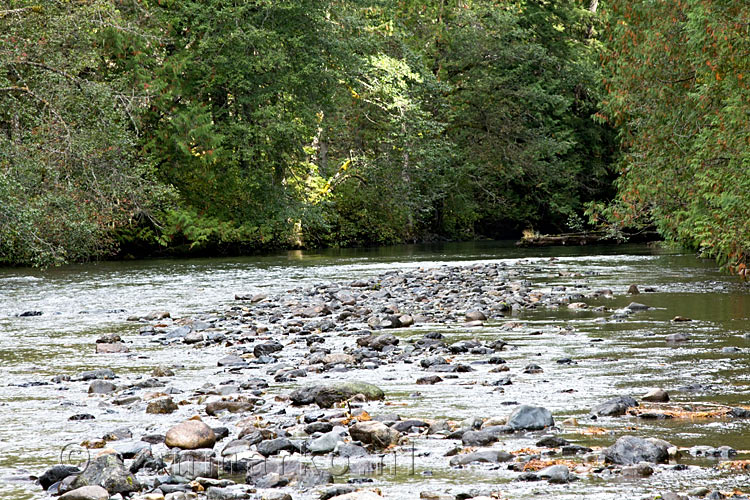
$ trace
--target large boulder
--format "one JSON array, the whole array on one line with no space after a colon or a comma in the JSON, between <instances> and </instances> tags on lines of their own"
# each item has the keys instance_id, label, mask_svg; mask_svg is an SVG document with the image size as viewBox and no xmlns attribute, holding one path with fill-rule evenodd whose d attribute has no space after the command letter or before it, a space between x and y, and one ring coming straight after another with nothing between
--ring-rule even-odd
<instances>
[{"instance_id":1,"label":"large boulder","mask_svg":"<svg viewBox=\"0 0 750 500\"><path fill-rule=\"evenodd\" d=\"M370 444L377 448L386 448L392 444L398 443L399 433L385 425L384 423L376 421L357 422L349 428L349 432L352 438L366 444Z\"/></svg>"},{"instance_id":2,"label":"large boulder","mask_svg":"<svg viewBox=\"0 0 750 500\"><path fill-rule=\"evenodd\" d=\"M126 468L121 460L113 453L108 453L95 458L89 462L84 471L75 478L71 485L73 489L89 486L97 485L103 487L112 495L119 493L125 495L139 490L140 486L134 475Z\"/></svg>"},{"instance_id":3,"label":"large boulder","mask_svg":"<svg viewBox=\"0 0 750 500\"><path fill-rule=\"evenodd\" d=\"M617 416L624 415L630 407L638 407L639 403L633 398L629 396L618 396L607 401L599 405L592 409L591 413L600 416Z\"/></svg>"},{"instance_id":4,"label":"large boulder","mask_svg":"<svg viewBox=\"0 0 750 500\"><path fill-rule=\"evenodd\" d=\"M170 447L176 447L184 449L212 448L216 441L216 436L213 430L206 424L198 420L188 420L173 427L168 430L165 437L165 444Z\"/></svg>"},{"instance_id":5,"label":"large boulder","mask_svg":"<svg viewBox=\"0 0 750 500\"><path fill-rule=\"evenodd\" d=\"M507 425L515 430L540 430L554 425L554 420L551 413L548 409L541 407L536 407L528 405L521 405L512 412L508 419Z\"/></svg>"},{"instance_id":6,"label":"large boulder","mask_svg":"<svg viewBox=\"0 0 750 500\"><path fill-rule=\"evenodd\" d=\"M611 446L605 449L603 452L606 462L623 465L633 465L641 462L660 463L664 463L668 461L668 453L669 443L660 440L639 438L639 437L627 435L620 438Z\"/></svg>"}]
</instances>

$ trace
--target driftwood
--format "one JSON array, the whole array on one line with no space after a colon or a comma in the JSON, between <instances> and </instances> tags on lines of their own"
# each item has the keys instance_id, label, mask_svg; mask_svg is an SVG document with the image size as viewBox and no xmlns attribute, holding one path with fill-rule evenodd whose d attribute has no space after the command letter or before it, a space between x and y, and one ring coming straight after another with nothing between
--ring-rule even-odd
<instances>
[{"instance_id":1,"label":"driftwood","mask_svg":"<svg viewBox=\"0 0 750 500\"><path fill-rule=\"evenodd\" d=\"M554 235L544 235L536 233L524 233L522 239L515 244L518 246L528 246L532 247L551 246L576 246L607 242L616 242L611 233L601 232L566 233Z\"/></svg>"},{"instance_id":2,"label":"driftwood","mask_svg":"<svg viewBox=\"0 0 750 500\"><path fill-rule=\"evenodd\" d=\"M591 244L617 244L625 242L644 242L660 240L661 238L654 230L645 230L633 233L624 232L617 235L607 231L597 231L566 233L551 235L544 235L528 230L523 233L522 237L515 246L528 247L561 246L581 246Z\"/></svg>"}]
</instances>

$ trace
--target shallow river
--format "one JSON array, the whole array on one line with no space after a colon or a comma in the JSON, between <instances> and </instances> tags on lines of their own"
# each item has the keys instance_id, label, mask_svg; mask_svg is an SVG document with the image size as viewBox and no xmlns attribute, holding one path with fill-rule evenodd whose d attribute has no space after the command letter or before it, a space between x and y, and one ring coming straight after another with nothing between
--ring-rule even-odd
<instances>
[{"instance_id":1,"label":"shallow river","mask_svg":"<svg viewBox=\"0 0 750 500\"><path fill-rule=\"evenodd\" d=\"M660 251L638 245L578 248L517 249L506 243L478 243L319 252L290 252L272 256L227 259L161 260L90 264L46 270L0 269L0 497L22 499L47 497L29 478L58 463L63 446L101 435L101 428L129 427L161 430L177 417L120 412L96 397L49 382L52 377L110 366L122 377L148 374L157 365L178 365L181 369L173 386L196 387L196 380L223 376L215 362L221 351L176 351L138 336L138 324L126 321L127 316L165 310L174 317L209 315L234 305L234 294L273 293L308 284L372 277L389 270L502 261L517 266L534 287L611 288L615 298L587 300L590 310L540 309L512 315L522 327L501 331L501 323L470 330L462 327L440 330L453 338L504 339L516 348L503 354L514 374L531 361L543 367L544 374L514 376L523 383L507 386L502 394L488 397L490 389L480 383L487 373L468 374L459 385L419 386L399 375L401 368L391 365L359 375L384 388L389 402L403 417L459 419L508 414L507 403L528 403L550 408L557 422L574 416L581 424L560 434L579 445L608 446L625 433L663 438L680 447L728 445L741 452L735 459L750 459L750 419L648 420L624 417L593 422L588 417L590 408L616 395L642 396L651 387L665 388L675 402L699 402L737 406L750 405L750 289L733 277L721 274L712 262L698 260L691 254ZM724 491L750 490L749 474L719 466L719 461L684 456L679 462L690 466L687 471L662 466L650 479L609 479L600 475L582 475L582 480L566 485L511 482L515 473L487 468L450 469L436 442L415 440L416 468L407 454L396 458L397 465L372 478L389 498L418 498L422 490L457 493L474 488L499 490L505 498L525 498L536 495L564 498L652 498L660 491L684 492L699 485ZM117 333L134 346L130 355L95 355L93 341L104 333ZM597 306L620 309L635 299L653 308L618 322L610 314L592 311ZM689 332L690 342L667 344L665 335ZM634 297L624 293L632 283L655 290ZM79 413L95 413L95 421L70 422L68 416ZM508 450L529 445L530 441L511 437L504 444ZM677 390L692 383L710 387L699 394ZM686 324L669 321L677 314L694 320ZM418 330L400 333L405 339L425 333ZM568 357L578 364L560 365L555 360ZM25 311L41 311L39 316L19 317Z\"/></svg>"}]
</instances>

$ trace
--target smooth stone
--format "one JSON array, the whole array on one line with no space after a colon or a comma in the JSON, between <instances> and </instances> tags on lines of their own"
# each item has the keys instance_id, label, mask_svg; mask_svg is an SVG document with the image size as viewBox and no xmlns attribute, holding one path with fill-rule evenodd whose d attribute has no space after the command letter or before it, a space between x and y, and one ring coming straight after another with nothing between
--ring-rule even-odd
<instances>
[{"instance_id":1,"label":"smooth stone","mask_svg":"<svg viewBox=\"0 0 750 500\"><path fill-rule=\"evenodd\" d=\"M634 302L632 302L625 308L631 311L644 311L650 309L650 307L646 305L640 303Z\"/></svg>"},{"instance_id":2,"label":"smooth stone","mask_svg":"<svg viewBox=\"0 0 750 500\"><path fill-rule=\"evenodd\" d=\"M110 497L109 492L103 487L96 485L90 485L77 488L64 494L59 498L62 500L108 500Z\"/></svg>"},{"instance_id":3,"label":"smooth stone","mask_svg":"<svg viewBox=\"0 0 750 500\"><path fill-rule=\"evenodd\" d=\"M188 420L173 427L168 430L165 437L165 444L169 447L177 447L183 449L212 448L216 441L216 436L213 430L209 426L202 422L197 420Z\"/></svg>"},{"instance_id":4,"label":"smooth stone","mask_svg":"<svg viewBox=\"0 0 750 500\"><path fill-rule=\"evenodd\" d=\"M39 482L43 489L46 490L55 483L71 475L79 473L81 471L78 467L67 465L55 465L44 472L39 478Z\"/></svg>"},{"instance_id":5,"label":"smooth stone","mask_svg":"<svg viewBox=\"0 0 750 500\"><path fill-rule=\"evenodd\" d=\"M93 380L90 385L88 391L89 394L105 394L113 392L116 390L116 386L111 382L104 380Z\"/></svg>"},{"instance_id":6,"label":"smooth stone","mask_svg":"<svg viewBox=\"0 0 750 500\"><path fill-rule=\"evenodd\" d=\"M660 388L654 388L645 394L641 399L642 401L653 402L667 402L670 400L669 396L667 392Z\"/></svg>"},{"instance_id":7,"label":"smooth stone","mask_svg":"<svg viewBox=\"0 0 750 500\"><path fill-rule=\"evenodd\" d=\"M103 354L126 353L130 352L128 347L123 343L119 342L117 343L100 343L96 344L96 353Z\"/></svg>"},{"instance_id":8,"label":"smooth stone","mask_svg":"<svg viewBox=\"0 0 750 500\"><path fill-rule=\"evenodd\" d=\"M561 484L569 482L570 478L570 472L567 466L563 465L553 465L539 471L536 473L538 477L548 480L548 482L555 484Z\"/></svg>"},{"instance_id":9,"label":"smooth stone","mask_svg":"<svg viewBox=\"0 0 750 500\"><path fill-rule=\"evenodd\" d=\"M309 442L307 449L312 453L316 454L332 452L340 442L343 442L342 435L345 431L344 427L328 432Z\"/></svg>"},{"instance_id":10,"label":"smooth stone","mask_svg":"<svg viewBox=\"0 0 750 500\"><path fill-rule=\"evenodd\" d=\"M257 445L257 451L261 454L266 457L280 453L282 451L288 451L290 452L297 451L297 448L289 439L282 437L264 441L263 441Z\"/></svg>"},{"instance_id":11,"label":"smooth stone","mask_svg":"<svg viewBox=\"0 0 750 500\"><path fill-rule=\"evenodd\" d=\"M510 414L507 425L515 430L540 430L554 425L554 420L551 413L548 409L541 407L536 407L528 405L521 405Z\"/></svg>"},{"instance_id":12,"label":"smooth stone","mask_svg":"<svg viewBox=\"0 0 750 500\"><path fill-rule=\"evenodd\" d=\"M498 436L491 432L485 430L475 431L470 430L463 433L461 439L464 446L486 446L498 441Z\"/></svg>"}]
</instances>

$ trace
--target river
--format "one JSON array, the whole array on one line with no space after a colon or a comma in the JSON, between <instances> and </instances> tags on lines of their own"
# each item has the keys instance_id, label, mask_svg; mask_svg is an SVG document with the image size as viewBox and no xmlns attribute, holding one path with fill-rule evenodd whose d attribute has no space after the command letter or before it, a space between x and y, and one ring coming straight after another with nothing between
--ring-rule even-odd
<instances>
[{"instance_id":1,"label":"river","mask_svg":"<svg viewBox=\"0 0 750 500\"><path fill-rule=\"evenodd\" d=\"M138 335L138 324L125 321L129 315L168 310L173 318L216 314L235 304L235 294L279 293L290 288L331 281L349 282L393 270L503 262L516 267L535 286L613 290L615 297L587 300L588 310L538 309L512 315L523 327L509 331L490 324L472 333L456 328L456 337L502 338L517 348L503 355L514 372L531 361L545 368L537 383L506 386L501 402L489 402L480 384L481 375L469 376L460 392L453 386L417 386L399 376L399 367L367 372L405 417L462 419L504 413L502 402L532 402L551 409L557 421L577 417L582 423L578 431L567 429L562 435L585 446L607 446L625 432L663 438L680 447L728 445L741 452L735 459L750 457L750 421L741 419L647 420L628 417L597 422L587 421L590 408L613 396L627 394L638 397L652 387L664 387L676 402L699 402L736 406L750 404L750 289L735 278L718 272L713 262L698 260L694 255L637 245L519 249L505 241L314 252L294 251L269 256L223 259L157 260L91 263L44 270L0 269L0 496L17 499L46 498L46 494L28 478L59 462L62 447L101 435L102 428L128 427L149 429L155 416L115 410L98 398L51 382L51 378L109 366L124 378L145 375L156 365L178 365L181 369L175 387L194 387L197 380L220 376L213 357L189 350L176 359L174 350ZM510 482L511 474L479 468L449 469L432 441L415 442L420 458L413 473L407 459L393 473L377 475L373 483L393 498L418 498L420 490L457 491L470 486L498 488L507 498L527 498L534 493L562 498L638 498L662 491L683 491L698 486L727 491L750 486L747 472L718 467L718 460L693 457L685 452L679 462L689 469L662 467L650 479L608 479L599 474L568 485ZM117 333L133 344L133 355L95 355L94 340L106 333ZM635 299L653 308L618 321L594 308L620 309ZM690 341L674 345L664 341L666 334L689 331ZM96 421L69 422L70 414L96 413ZM697 394L677 390L689 384L704 384L708 389ZM624 293L630 284L653 291L632 297ZM693 319L688 324L669 321L677 315ZM573 358L577 365L556 364L563 357ZM510 448L524 445L510 438L504 444ZM38 316L18 316L26 311L40 311ZM584 432L600 424L604 430Z\"/></svg>"}]
</instances>

